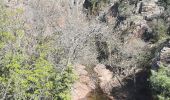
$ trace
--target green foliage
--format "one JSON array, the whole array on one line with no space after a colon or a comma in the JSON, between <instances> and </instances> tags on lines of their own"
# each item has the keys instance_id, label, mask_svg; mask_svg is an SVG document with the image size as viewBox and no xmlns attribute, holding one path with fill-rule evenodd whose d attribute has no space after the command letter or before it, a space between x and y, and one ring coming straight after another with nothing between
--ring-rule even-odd
<instances>
[{"instance_id":1,"label":"green foliage","mask_svg":"<svg viewBox=\"0 0 170 100\"><path fill-rule=\"evenodd\" d=\"M1 12L0 19L0 49L2 49L7 41L12 39L13 35L8 31L7 31L6 27L8 24L9 26L8 21L6 14L6 10L4 10L4 7L1 3L0 5L0 14ZM1 0L0 2L2 2Z\"/></svg>"},{"instance_id":2,"label":"green foliage","mask_svg":"<svg viewBox=\"0 0 170 100\"><path fill-rule=\"evenodd\" d=\"M161 19L160 18L157 22L152 25L152 27L155 33L157 33L157 35L154 40L158 41L159 40L163 40L168 37L167 32L168 26L167 28L168 24L167 26L166 23Z\"/></svg>"},{"instance_id":3,"label":"green foliage","mask_svg":"<svg viewBox=\"0 0 170 100\"><path fill-rule=\"evenodd\" d=\"M36 47L37 55L27 55L27 54L24 50L24 49L19 48L14 50L10 50L6 52L2 60L1 72L2 72L0 76L1 82L1 86L4 88L6 94L5 98L12 98L17 100L28 99L54 99L59 100L57 99L66 100L70 100L71 96L70 93L70 89L75 79L74 72L73 72L71 64L70 64L61 72L55 68L54 64L48 59L48 55L54 50L49 46L53 46L52 45L49 39L41 37L41 40L37 40L39 41ZM2 96L4 92L4 91L1 91ZM9 97L10 94L13 97Z\"/></svg>"},{"instance_id":4,"label":"green foliage","mask_svg":"<svg viewBox=\"0 0 170 100\"><path fill-rule=\"evenodd\" d=\"M136 64L140 66L138 67L148 66L151 60L154 56L154 52L151 50L150 52L146 51L144 51L138 54L137 59L136 59L138 64Z\"/></svg>"},{"instance_id":5,"label":"green foliage","mask_svg":"<svg viewBox=\"0 0 170 100\"><path fill-rule=\"evenodd\" d=\"M51 62L47 60L45 56L33 57L29 58L29 56L24 56L24 54L18 52L14 54L12 53L7 53L5 56L2 61L3 63L3 68L5 72L1 73L1 78L0 76L1 81L1 85L5 88L7 88L6 91L8 94L13 96L11 97L17 100L30 99L41 99L39 98L48 99L53 99L51 98L58 100L59 98L62 100L70 100L70 89L74 81L75 80L73 71L71 65L67 65L69 66L64 70L63 69L63 73L57 73L57 72L54 66ZM10 83L10 87L6 86ZM5 97L9 98L8 96Z\"/></svg>"},{"instance_id":6,"label":"green foliage","mask_svg":"<svg viewBox=\"0 0 170 100\"><path fill-rule=\"evenodd\" d=\"M159 70L157 71L159 72L153 71L152 72L152 76L150 77L150 81L154 92L157 96L159 99L160 100L170 100L170 68L168 67L161 66Z\"/></svg>"},{"instance_id":7,"label":"green foliage","mask_svg":"<svg viewBox=\"0 0 170 100\"><path fill-rule=\"evenodd\" d=\"M11 43L9 42L13 42L15 41L17 36L14 36L25 32L21 31L22 30L24 29L20 29L23 27L21 27L23 22L22 23L21 19L20 19L16 16L19 16L23 13L17 9L12 9L14 10L8 9L6 8L3 3L3 0L0 0L0 14L1 12L0 19L0 49L1 49L6 45Z\"/></svg>"},{"instance_id":8,"label":"green foliage","mask_svg":"<svg viewBox=\"0 0 170 100\"><path fill-rule=\"evenodd\" d=\"M71 98L70 91L71 93L70 88L73 83L75 79L76 81L77 77L73 74L75 73L73 72L71 64L68 64L68 68L62 73L62 77L58 77L58 81L57 79L55 86L56 86L55 92L56 90L55 94L56 92L56 97L61 100L71 100Z\"/></svg>"},{"instance_id":9,"label":"green foliage","mask_svg":"<svg viewBox=\"0 0 170 100\"><path fill-rule=\"evenodd\" d=\"M70 64L61 72L57 70L52 62L47 59L48 57L49 52L48 46L42 43L43 44L37 46L38 56L32 55L27 55L27 54L24 50L20 48L15 51L15 50L11 51L11 50L7 52L4 56L2 60L2 63L0 71L1 72L0 77L0 81L1 79L0 86L4 89L0 91L0 95L3 96L8 99L22 100L29 99L36 99L34 100L40 99L44 99L46 100L51 99L60 100L58 99L65 100L70 100L71 96L70 93L70 89L75 79L75 76L73 70L72 65Z\"/></svg>"},{"instance_id":10,"label":"green foliage","mask_svg":"<svg viewBox=\"0 0 170 100\"><path fill-rule=\"evenodd\" d=\"M28 53L30 45L27 41L28 39L33 40L34 38L26 36L24 30L21 26L22 21L23 20L19 19L16 20L15 14L17 16L23 12L23 10L21 9L16 9L16 12L8 13L12 11L7 11L5 7L0 3L0 14L1 12L0 19L0 60L1 58L0 65L0 99L15 100L38 100L42 99L43 100L70 100L71 98L70 89L72 85L76 78L75 77L72 66L73 65L69 64L65 65L62 70L59 70L55 65L51 59L50 55L54 54L58 52L58 48L55 48L53 38L51 37L38 36L38 38L36 37L37 42L32 45L34 46L30 49L34 49L34 53Z\"/></svg>"}]
</instances>

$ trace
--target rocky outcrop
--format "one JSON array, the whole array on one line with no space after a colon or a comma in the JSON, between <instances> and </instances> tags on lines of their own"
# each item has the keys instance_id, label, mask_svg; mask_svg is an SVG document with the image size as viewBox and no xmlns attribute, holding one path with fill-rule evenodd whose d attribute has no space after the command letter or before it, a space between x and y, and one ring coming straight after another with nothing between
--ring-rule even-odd
<instances>
[{"instance_id":1,"label":"rocky outcrop","mask_svg":"<svg viewBox=\"0 0 170 100\"><path fill-rule=\"evenodd\" d=\"M99 80L99 86L102 90L103 92L109 96L111 96L111 94L109 93L111 93L113 88L116 87L122 86L121 85L120 80L115 77L113 73L114 72L108 69L110 68L107 69L105 65L101 64L98 64L98 66L97 64L95 68L94 66L94 72L96 72Z\"/></svg>"},{"instance_id":2,"label":"rocky outcrop","mask_svg":"<svg viewBox=\"0 0 170 100\"><path fill-rule=\"evenodd\" d=\"M132 69L137 58L142 51L150 42L156 32L154 34L152 27L148 25L149 22L156 21L163 15L164 8L158 5L157 2L159 0L109 0L110 3L97 11L102 16L94 16L87 18L86 13L83 12L83 10L87 11L92 10L92 5L91 0L49 0L51 1L43 0L23 0L22 4L18 6L18 0L4 0L8 3L6 6L14 8L19 8L24 6L25 13L24 22L24 27L26 27L26 33L34 35L43 34L52 34L57 32L61 33L60 38L55 41L64 49L64 58L69 58L75 62L88 64L86 63L95 64L100 63L107 64L109 60L112 63L121 66L125 69ZM77 75L79 78L73 87L72 92L73 100L86 99L91 98L91 93L97 88L101 88L103 94L111 95L110 94L113 87L120 87L121 85L118 79L113 76L113 72L107 69L105 65L99 64L93 70L96 76L91 75L91 73L87 71L85 66L81 65L76 65L75 68ZM153 59L153 66L160 66L159 64L160 62L164 64L169 65L170 61L170 47L164 46L161 50L158 58ZM166 15L166 22L170 23L170 19L169 15ZM99 36L99 33L104 40L100 38L95 38L95 36ZM170 26L166 32L170 35ZM130 70L127 70L126 74L131 73ZM113 52L115 48L116 52ZM102 17L101 19L98 17ZM59 58L58 60L63 58Z\"/></svg>"},{"instance_id":3,"label":"rocky outcrop","mask_svg":"<svg viewBox=\"0 0 170 100\"><path fill-rule=\"evenodd\" d=\"M159 16L163 13L164 9L163 7L158 6L157 1L153 0L147 1L149 0L143 2L143 4L141 14L147 18L154 18Z\"/></svg>"},{"instance_id":4,"label":"rocky outcrop","mask_svg":"<svg viewBox=\"0 0 170 100\"><path fill-rule=\"evenodd\" d=\"M90 77L89 74L85 69L86 67L82 65L79 65L79 64L75 66L76 73L78 77L78 80L73 84L72 93L72 100L81 100L84 99L82 100L86 99L84 100L88 99L87 100L91 97L88 96L90 96L89 94L96 88L95 84Z\"/></svg>"},{"instance_id":5,"label":"rocky outcrop","mask_svg":"<svg viewBox=\"0 0 170 100\"><path fill-rule=\"evenodd\" d=\"M164 64L169 65L170 63L170 47L165 47L161 50L160 57L160 62Z\"/></svg>"},{"instance_id":6,"label":"rocky outcrop","mask_svg":"<svg viewBox=\"0 0 170 100\"><path fill-rule=\"evenodd\" d=\"M97 73L99 81L99 85L100 87L105 93L110 94L112 89L113 81L113 72L112 72L107 69L106 70L106 66L101 64L98 64L94 69L95 72Z\"/></svg>"},{"instance_id":7,"label":"rocky outcrop","mask_svg":"<svg viewBox=\"0 0 170 100\"><path fill-rule=\"evenodd\" d=\"M161 65L165 66L169 66L170 62L170 42L168 39L162 43L158 45L157 49L155 50L156 52L155 51L155 56L152 60L151 65L151 69L153 70L157 70L161 67L163 66Z\"/></svg>"},{"instance_id":8,"label":"rocky outcrop","mask_svg":"<svg viewBox=\"0 0 170 100\"><path fill-rule=\"evenodd\" d=\"M112 97L111 92L112 92L112 88L115 87L120 86L120 84L118 80L114 78L113 77L113 72L112 72L108 69L106 69L106 66L102 64L99 64L95 66L93 70L92 68L93 77L89 72L86 71L87 68L85 66L77 64L75 67L76 72L79 78L78 79L74 84L72 90L72 100L82 100L80 99L87 100L93 100L95 98L99 98L96 100L104 100L102 99L109 100L114 100L114 97ZM94 77L94 75L95 73L96 77ZM94 91L95 93L95 94L93 93Z\"/></svg>"}]
</instances>

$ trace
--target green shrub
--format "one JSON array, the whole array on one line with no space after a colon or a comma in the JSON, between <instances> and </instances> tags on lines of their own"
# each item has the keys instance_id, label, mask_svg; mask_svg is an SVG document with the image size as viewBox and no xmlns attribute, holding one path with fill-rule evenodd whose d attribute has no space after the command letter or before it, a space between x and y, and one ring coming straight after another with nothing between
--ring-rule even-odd
<instances>
[{"instance_id":1,"label":"green shrub","mask_svg":"<svg viewBox=\"0 0 170 100\"><path fill-rule=\"evenodd\" d=\"M51 59L49 59L52 54L54 53L54 54L58 52L57 48L53 47L54 43L53 38L49 37L47 37L39 36L35 38L26 36L26 35L22 27L17 27L21 25L22 21L23 20L19 19L12 21L14 17L9 17L8 12L5 7L2 4L0 0L0 14L1 12L0 19L0 60L1 58L0 65L0 99L4 100L41 100L39 99L48 100L70 100L71 98L70 89L72 85L76 78L75 77L72 66L73 65L69 64L65 65L62 70L58 69L55 64ZM33 49L34 53L29 53L28 54L30 45L27 41L30 40L35 40L33 39L37 40L33 45L31 49ZM20 14L22 11L17 9L17 10ZM15 12L16 13L10 13L15 15L19 13Z\"/></svg>"},{"instance_id":2,"label":"green shrub","mask_svg":"<svg viewBox=\"0 0 170 100\"><path fill-rule=\"evenodd\" d=\"M154 94L156 94L159 99L160 100L170 100L170 68L168 67L161 66L159 70L156 72L157 71L152 71L152 77L151 75L150 80Z\"/></svg>"},{"instance_id":3,"label":"green shrub","mask_svg":"<svg viewBox=\"0 0 170 100\"><path fill-rule=\"evenodd\" d=\"M10 53L6 54L4 59L2 60L3 64L3 69L5 69L3 73L0 74L1 85L5 90L6 95L5 98L12 98L17 100L34 99L41 99L39 98L46 99L54 99L58 100L59 98L62 100L70 100L70 89L74 81L75 80L73 71L71 65L68 65L65 70L61 73L57 72L57 71L54 66L50 61L48 61L44 55L37 58L33 57L35 58L32 59L28 57L24 56L24 54L18 52L14 54Z\"/></svg>"}]
</instances>

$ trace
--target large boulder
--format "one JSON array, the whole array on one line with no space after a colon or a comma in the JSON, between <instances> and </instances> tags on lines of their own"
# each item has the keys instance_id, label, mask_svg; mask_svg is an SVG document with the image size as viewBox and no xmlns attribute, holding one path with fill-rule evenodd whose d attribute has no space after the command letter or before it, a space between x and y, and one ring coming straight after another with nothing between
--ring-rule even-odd
<instances>
[{"instance_id":1,"label":"large boulder","mask_svg":"<svg viewBox=\"0 0 170 100\"><path fill-rule=\"evenodd\" d=\"M72 91L72 100L83 100L81 99L85 100L83 99L87 100L85 99L89 100L88 99L90 95L89 94L96 88L95 85L95 84L91 79L88 72L85 70L86 67L82 65L78 64L74 66L76 67L74 68L76 73L78 77L78 80L73 84Z\"/></svg>"},{"instance_id":2,"label":"large boulder","mask_svg":"<svg viewBox=\"0 0 170 100\"><path fill-rule=\"evenodd\" d=\"M120 86L120 85L119 81L115 78L113 78L113 72L106 68L106 66L102 64L98 64L94 69L94 72L97 73L99 81L99 86L102 90L103 92L109 96L114 86L115 87Z\"/></svg>"}]
</instances>

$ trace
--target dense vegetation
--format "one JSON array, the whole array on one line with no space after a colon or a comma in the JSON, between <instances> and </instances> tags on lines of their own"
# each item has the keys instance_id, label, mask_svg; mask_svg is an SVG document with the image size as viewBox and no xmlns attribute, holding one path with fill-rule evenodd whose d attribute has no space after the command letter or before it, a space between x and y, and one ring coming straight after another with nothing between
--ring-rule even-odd
<instances>
[{"instance_id":1,"label":"dense vegetation","mask_svg":"<svg viewBox=\"0 0 170 100\"><path fill-rule=\"evenodd\" d=\"M73 72L72 66L69 61L64 63L66 63L62 69L57 68L56 63L54 63L52 55L59 53L57 52L62 52L61 48L54 47L54 41L52 37L56 36L46 36L28 37L24 30L22 18L21 18L23 11L22 9L18 9L12 10L7 8L3 5L3 1L0 1L0 60L0 99L26 100L30 99L35 100L41 100L39 99L48 100L71 100L70 93L71 86L75 79L75 76ZM33 44L29 41L35 41Z\"/></svg>"},{"instance_id":2,"label":"dense vegetation","mask_svg":"<svg viewBox=\"0 0 170 100\"><path fill-rule=\"evenodd\" d=\"M152 74L150 78L151 86L153 91L153 95L156 96L154 99L163 100L170 100L170 73L169 75L170 71L169 65L162 63L161 63L158 70L151 70L151 74ZM161 40L167 38L168 38L169 33L168 31L168 27L170 27L168 23L166 23L166 17L170 15L169 8L170 10L170 0L159 0L159 2L158 3L165 8L165 12L164 13L165 15L163 19L166 24L165 23L163 27L161 23L159 23L155 28L156 31L158 31L159 35L158 34L159 39L157 40Z\"/></svg>"},{"instance_id":3,"label":"dense vegetation","mask_svg":"<svg viewBox=\"0 0 170 100\"><path fill-rule=\"evenodd\" d=\"M157 4L162 7L164 7L163 12L159 15L152 16L147 18L146 15L142 15L142 7L143 5L142 0L119 0L109 8L108 5L111 0L85 0L80 6L74 7L76 2L73 7L69 6L73 3L67 4L69 0L67 2L63 0L54 0L49 1L50 6L45 4L43 0L29 2L33 10L34 15L33 22L34 21L32 30L27 29L30 25L25 25L23 18L24 9L20 8L16 8L12 9L4 4L4 0L0 0L0 99L15 100L71 100L71 88L76 79L73 68L72 62L83 64L89 67L94 66L99 63L107 65L114 74L114 75L118 80L121 85L121 89L118 87L121 92L126 88L126 82L120 80L117 78L130 80L131 85L127 86L127 91L119 94L130 94L138 96L137 93L141 95L137 90L141 91L142 89L147 88L151 89L155 99L164 100L170 100L170 70L169 65L165 65L161 63L159 67L156 70L149 67L156 54L161 53L162 46L159 45L170 37L170 23L168 22L170 14L170 0L158 0ZM147 72L151 72L151 76L142 74L145 78L138 79L137 72L138 69L147 70ZM150 82L149 86L145 84L136 81L143 79L148 83ZM51 30L49 29L46 34L44 30L50 25ZM83 13L77 8L83 6ZM56 2L60 4L56 10L55 6ZM101 10L108 7L106 12ZM86 17L83 20L81 14ZM85 20L87 16L91 20ZM114 90L112 92L119 96ZM145 80L149 77L149 81ZM130 96L130 98L136 98L135 97ZM32 16L27 15L27 17ZM50 4L54 3L54 5ZM141 7L137 6L141 5Z\"/></svg>"},{"instance_id":4,"label":"dense vegetation","mask_svg":"<svg viewBox=\"0 0 170 100\"><path fill-rule=\"evenodd\" d=\"M157 94L157 96L159 99L160 100L170 100L170 71L169 67L161 66L158 71L159 72L153 71L152 70L152 75L150 79L151 81L152 86L154 91L154 94Z\"/></svg>"}]
</instances>

